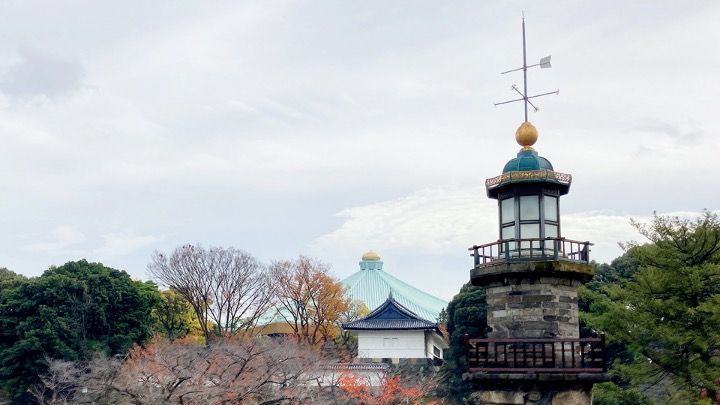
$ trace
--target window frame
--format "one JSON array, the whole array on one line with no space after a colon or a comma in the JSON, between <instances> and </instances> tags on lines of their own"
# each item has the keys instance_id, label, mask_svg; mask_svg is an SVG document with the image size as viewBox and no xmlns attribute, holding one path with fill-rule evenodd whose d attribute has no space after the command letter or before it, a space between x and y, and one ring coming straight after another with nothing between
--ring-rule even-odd
<instances>
[{"instance_id":1,"label":"window frame","mask_svg":"<svg viewBox=\"0 0 720 405\"><path fill-rule=\"evenodd\" d=\"M539 189L541 190L518 190L502 195L498 195L498 204L499 240L524 239L521 230L521 225L525 225L538 224L539 229L538 236L539 239L545 239L549 237L555 237L560 238L562 234L560 216L560 193L555 190ZM521 197L526 197L528 196L537 196L538 210L538 219L520 219ZM556 208L555 213L557 220L550 220L545 218L545 204L546 198L554 198L556 202ZM509 199L513 199L513 216L512 221L507 221L503 214L503 202ZM514 228L514 238L503 238L503 230L511 226ZM557 235L553 236L548 236L546 232L546 225L557 226ZM511 250L515 249L514 243L512 243Z\"/></svg>"}]
</instances>

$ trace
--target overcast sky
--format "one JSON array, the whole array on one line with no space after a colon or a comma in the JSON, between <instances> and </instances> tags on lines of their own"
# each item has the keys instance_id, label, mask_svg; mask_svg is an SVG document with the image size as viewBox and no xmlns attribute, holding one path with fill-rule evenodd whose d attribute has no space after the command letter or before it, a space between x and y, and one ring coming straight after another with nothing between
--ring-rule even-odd
<instances>
[{"instance_id":1,"label":"overcast sky","mask_svg":"<svg viewBox=\"0 0 720 405\"><path fill-rule=\"evenodd\" d=\"M560 89L560 95L538 99L541 110L529 117L541 133L536 148L559 171L573 174L573 186L561 203L564 237L596 242L591 256L605 262L621 254L617 241L642 240L629 224L629 218L646 219L654 212L690 214L720 208L718 97L720 93L719 1L553 1L243 1L21 1L0 2L0 266L32 277L51 266L83 258L125 270L143 280L151 253L190 243L239 247L266 261L309 255L330 263L338 278L352 274L362 253L372 248L382 254L387 271L433 294L449 300L469 278L468 246L497 240L496 203L486 198L483 181L496 175L519 148L512 137L523 116L520 104L495 108L492 103L515 97L509 86L522 83L521 74L499 76L498 72L521 65L521 12L526 12L529 62L552 53L553 68L529 71L530 93Z\"/></svg>"}]
</instances>

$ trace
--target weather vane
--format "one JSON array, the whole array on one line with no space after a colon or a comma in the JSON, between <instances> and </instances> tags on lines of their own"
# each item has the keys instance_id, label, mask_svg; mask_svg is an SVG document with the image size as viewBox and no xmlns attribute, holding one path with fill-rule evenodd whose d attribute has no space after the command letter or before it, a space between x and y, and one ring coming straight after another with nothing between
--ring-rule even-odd
<instances>
[{"instance_id":1,"label":"weather vane","mask_svg":"<svg viewBox=\"0 0 720 405\"><path fill-rule=\"evenodd\" d=\"M528 96L527 85L527 69L538 66L543 69L551 67L551 56L547 56L540 59L539 63L527 66L526 51L525 24L524 16L523 14L522 23L523 49L523 65L522 67L502 72L499 74L505 74L521 70L523 71L523 92L519 90L517 85L513 84L511 88L523 97L493 104L496 106L520 101L524 101L525 122L528 122L528 103L537 111L540 109L530 101L530 99L553 94L559 94L559 90Z\"/></svg>"}]
</instances>

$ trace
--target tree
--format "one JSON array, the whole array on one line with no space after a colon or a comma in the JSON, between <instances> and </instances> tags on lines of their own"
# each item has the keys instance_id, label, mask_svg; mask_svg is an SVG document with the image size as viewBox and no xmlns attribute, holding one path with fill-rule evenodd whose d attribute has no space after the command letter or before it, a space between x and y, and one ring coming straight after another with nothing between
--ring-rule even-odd
<instances>
[{"instance_id":1,"label":"tree","mask_svg":"<svg viewBox=\"0 0 720 405\"><path fill-rule=\"evenodd\" d=\"M255 338L246 335L214 339L207 347L179 340L172 343L160 339L145 348L137 346L130 353L114 385L119 392L124 392L144 403L218 403L231 404L271 402L293 399L302 400L307 385L317 374L313 372L317 367L316 353L300 345L263 338Z\"/></svg>"},{"instance_id":2,"label":"tree","mask_svg":"<svg viewBox=\"0 0 720 405\"><path fill-rule=\"evenodd\" d=\"M640 263L637 257L632 254L626 253L612 260L611 264L592 262L593 277L591 281L587 283L582 287L583 291L601 292L607 286L620 283L633 277L636 272L640 269ZM581 297L579 302L580 310L586 312L589 308L589 302L584 302Z\"/></svg>"},{"instance_id":3,"label":"tree","mask_svg":"<svg viewBox=\"0 0 720 405\"><path fill-rule=\"evenodd\" d=\"M171 289L161 292L161 301L157 307L153 310L153 314L156 324L156 330L171 341L185 336L194 331L199 331L201 328L195 316L192 305L181 295L174 290Z\"/></svg>"},{"instance_id":4,"label":"tree","mask_svg":"<svg viewBox=\"0 0 720 405\"><path fill-rule=\"evenodd\" d=\"M249 253L233 248L212 247L207 250L199 246L185 245L174 250L169 256L156 251L148 268L151 275L156 279L182 295L192 306L206 341L210 341L211 336L233 335L238 332L245 332L253 328L259 319L269 308L271 297L271 290L268 278L262 266Z\"/></svg>"},{"instance_id":5,"label":"tree","mask_svg":"<svg viewBox=\"0 0 720 405\"><path fill-rule=\"evenodd\" d=\"M112 354L123 353L135 343L146 341L152 334L151 310L160 300L155 284L133 281L126 272L106 267L99 263L92 263L82 260L57 267L52 267L39 277L14 282L8 287L0 288L0 386L13 395L16 400L20 400L28 387L37 381L38 375L47 369L46 357L68 360L86 360L96 351Z\"/></svg>"},{"instance_id":6,"label":"tree","mask_svg":"<svg viewBox=\"0 0 720 405\"><path fill-rule=\"evenodd\" d=\"M0 267L0 283L8 283L13 281L17 281L25 279L25 277L17 274L12 271L11 271L6 268L2 267L1 269ZM3 287L1 286L0 286L1 289Z\"/></svg>"},{"instance_id":7,"label":"tree","mask_svg":"<svg viewBox=\"0 0 720 405\"><path fill-rule=\"evenodd\" d=\"M347 310L342 312L337 320L337 324L336 326L340 332L335 341L337 344L339 349L343 350L347 357L351 358L357 356L357 338L348 331L342 330L342 325L361 318L370 313L369 309L361 300L354 300L349 302Z\"/></svg>"},{"instance_id":8,"label":"tree","mask_svg":"<svg viewBox=\"0 0 720 405\"><path fill-rule=\"evenodd\" d=\"M636 389L632 388L624 389L611 382L607 382L605 383L597 384L593 386L592 395L592 403L595 405L652 405L652 402L644 395Z\"/></svg>"},{"instance_id":9,"label":"tree","mask_svg":"<svg viewBox=\"0 0 720 405\"><path fill-rule=\"evenodd\" d=\"M387 374L381 377L379 387L372 387L369 380L351 372L345 372L339 378L338 385L345 394L346 399L361 405L382 405L405 404L442 404L441 400L432 398L433 391L438 387L439 381L434 374L425 378L418 378L412 379L404 378L399 374Z\"/></svg>"},{"instance_id":10,"label":"tree","mask_svg":"<svg viewBox=\"0 0 720 405\"><path fill-rule=\"evenodd\" d=\"M301 256L297 260L281 261L273 263L270 269L277 313L286 321L298 338L312 345L316 345L333 339L339 332L337 325L343 313L347 312L351 303L349 298L345 296L345 290L341 283L329 275L328 266L316 260Z\"/></svg>"},{"instance_id":11,"label":"tree","mask_svg":"<svg viewBox=\"0 0 720 405\"><path fill-rule=\"evenodd\" d=\"M447 327L448 319L448 315L447 308L443 308L440 312L438 316L438 324L441 325L445 325L445 327Z\"/></svg>"},{"instance_id":12,"label":"tree","mask_svg":"<svg viewBox=\"0 0 720 405\"><path fill-rule=\"evenodd\" d=\"M486 337L488 331L487 320L487 306L484 288L466 283L448 305L447 310L447 328L449 335L449 346L444 355L446 376L444 387L447 391L446 396L453 401L462 402L462 398L471 392L471 387L462 380L462 373L465 369L466 362L464 349L464 336L467 335L473 338L481 338Z\"/></svg>"},{"instance_id":13,"label":"tree","mask_svg":"<svg viewBox=\"0 0 720 405\"><path fill-rule=\"evenodd\" d=\"M57 359L46 359L47 369L39 375L39 382L31 387L28 391L36 402L40 404L84 404L109 403L128 403L125 393L116 389L114 384L121 366L121 361L115 356L109 357L101 353L97 353L88 361L69 361Z\"/></svg>"},{"instance_id":14,"label":"tree","mask_svg":"<svg viewBox=\"0 0 720 405\"><path fill-rule=\"evenodd\" d=\"M606 333L609 340L626 345L631 355L627 362L616 361L613 367L615 373L626 379L635 386L641 386L647 389L653 386L664 386L666 393L655 393L667 399L671 394L676 402L689 402L696 399L703 388L713 397L718 387L712 382L720 376L720 220L717 215L706 212L700 217L692 220L673 217L655 216L648 225L634 223L635 227L652 243L642 244L628 243L626 256L637 263L637 270L621 274L613 282L596 289L583 291L586 300L590 302L589 312L583 314L584 321L594 329Z\"/></svg>"},{"instance_id":15,"label":"tree","mask_svg":"<svg viewBox=\"0 0 720 405\"><path fill-rule=\"evenodd\" d=\"M214 339L207 345L198 344L190 339L177 339L173 343L163 338L156 338L144 347L136 346L121 360L116 357L98 356L87 362L79 361L48 360L48 367L32 390L37 402L48 404L105 404L112 403L135 404L233 404L338 403L325 401L331 398L317 383L325 380L319 355L314 348L301 344L289 344L285 340L237 335Z\"/></svg>"}]
</instances>

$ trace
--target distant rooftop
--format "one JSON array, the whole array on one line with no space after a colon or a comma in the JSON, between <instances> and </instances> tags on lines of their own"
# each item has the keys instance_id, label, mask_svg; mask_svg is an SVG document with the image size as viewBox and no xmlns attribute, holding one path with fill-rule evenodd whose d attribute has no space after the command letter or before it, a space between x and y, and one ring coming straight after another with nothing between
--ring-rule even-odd
<instances>
[{"instance_id":1,"label":"distant rooftop","mask_svg":"<svg viewBox=\"0 0 720 405\"><path fill-rule=\"evenodd\" d=\"M395 301L421 318L435 323L441 310L447 306L448 302L416 288L384 271L380 255L371 251L363 254L363 260L359 261L360 270L344 279L342 283L348 290L349 297L354 300L361 300L372 311L384 304L387 299L391 294Z\"/></svg>"},{"instance_id":2,"label":"distant rooftop","mask_svg":"<svg viewBox=\"0 0 720 405\"><path fill-rule=\"evenodd\" d=\"M382 305L365 317L342 325L344 330L416 330L437 329L437 323L432 322L421 318L416 314L395 301L391 295Z\"/></svg>"}]
</instances>

